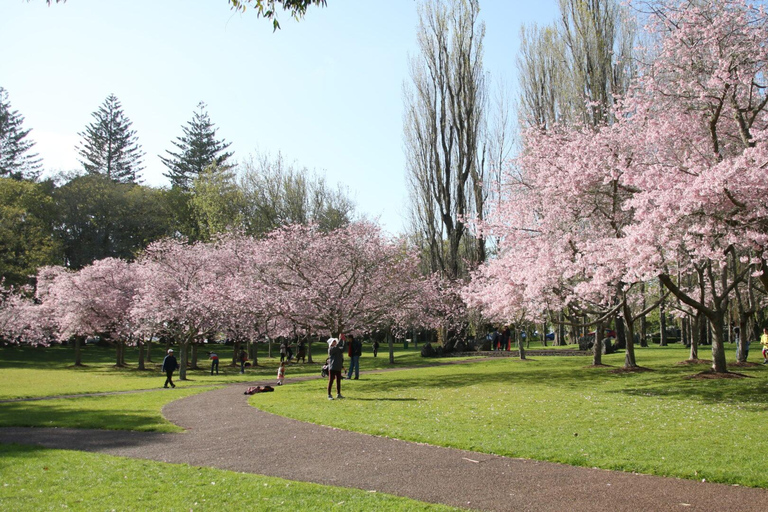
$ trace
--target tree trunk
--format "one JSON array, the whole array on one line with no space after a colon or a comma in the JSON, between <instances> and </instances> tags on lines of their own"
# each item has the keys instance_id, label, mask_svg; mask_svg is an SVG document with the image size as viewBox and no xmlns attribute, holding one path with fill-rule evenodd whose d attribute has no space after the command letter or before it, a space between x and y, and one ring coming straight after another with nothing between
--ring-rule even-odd
<instances>
[{"instance_id":1,"label":"tree trunk","mask_svg":"<svg viewBox=\"0 0 768 512\"><path fill-rule=\"evenodd\" d=\"M596 366L602 365L603 332L604 330L602 322L598 322L595 328L595 340L593 348L593 365Z\"/></svg>"},{"instance_id":2,"label":"tree trunk","mask_svg":"<svg viewBox=\"0 0 768 512\"><path fill-rule=\"evenodd\" d=\"M249 347L249 353L251 358L253 362L254 367L258 365L258 350L257 343L252 341L251 340Z\"/></svg>"},{"instance_id":3,"label":"tree trunk","mask_svg":"<svg viewBox=\"0 0 768 512\"><path fill-rule=\"evenodd\" d=\"M126 346L127 346L125 340L120 340L121 350L120 354L121 362L121 366L125 367L126 366L126 351L127 353Z\"/></svg>"},{"instance_id":4,"label":"tree trunk","mask_svg":"<svg viewBox=\"0 0 768 512\"><path fill-rule=\"evenodd\" d=\"M565 337L564 316L563 312L559 311L557 316L558 322L556 327L555 346L564 346L565 342L564 337Z\"/></svg>"},{"instance_id":5,"label":"tree trunk","mask_svg":"<svg viewBox=\"0 0 768 512\"><path fill-rule=\"evenodd\" d=\"M664 347L667 346L666 317L666 310L665 301L662 299L659 304L660 331L660 346ZM663 293L663 290L660 291Z\"/></svg>"},{"instance_id":6,"label":"tree trunk","mask_svg":"<svg viewBox=\"0 0 768 512\"><path fill-rule=\"evenodd\" d=\"M307 339L307 355L306 353L308 363L313 363L312 354L312 340L311 336L308 336Z\"/></svg>"},{"instance_id":7,"label":"tree trunk","mask_svg":"<svg viewBox=\"0 0 768 512\"><path fill-rule=\"evenodd\" d=\"M75 359L74 366L78 367L82 366L82 354L81 345L84 337L80 336L75 336L74 339Z\"/></svg>"},{"instance_id":8,"label":"tree trunk","mask_svg":"<svg viewBox=\"0 0 768 512\"><path fill-rule=\"evenodd\" d=\"M701 314L697 313L691 320L691 342L690 349L689 360L693 361L698 360L698 349L701 333L701 329L700 325L703 318Z\"/></svg>"},{"instance_id":9,"label":"tree trunk","mask_svg":"<svg viewBox=\"0 0 768 512\"><path fill-rule=\"evenodd\" d=\"M115 342L115 347L116 353L115 357L116 362L115 366L118 367L122 367L123 365L122 361L123 361L122 355L123 347L122 343L119 340Z\"/></svg>"},{"instance_id":10,"label":"tree trunk","mask_svg":"<svg viewBox=\"0 0 768 512\"><path fill-rule=\"evenodd\" d=\"M192 352L191 369L195 369L195 370L199 369L198 364L198 344L196 343L192 343Z\"/></svg>"},{"instance_id":11,"label":"tree trunk","mask_svg":"<svg viewBox=\"0 0 768 512\"><path fill-rule=\"evenodd\" d=\"M179 380L187 380L186 376L187 372L188 352L189 341L184 341L180 342L179 367Z\"/></svg>"},{"instance_id":12,"label":"tree trunk","mask_svg":"<svg viewBox=\"0 0 768 512\"><path fill-rule=\"evenodd\" d=\"M541 334L540 335L540 339L543 347L547 347L546 330L546 322L544 322L542 326Z\"/></svg>"},{"instance_id":13,"label":"tree trunk","mask_svg":"<svg viewBox=\"0 0 768 512\"><path fill-rule=\"evenodd\" d=\"M624 322L617 318L617 328L625 322L626 322L625 353L625 361L624 368L630 369L631 368L637 368L634 347L634 323L630 309L625 300L623 308L624 314Z\"/></svg>"},{"instance_id":14,"label":"tree trunk","mask_svg":"<svg viewBox=\"0 0 768 512\"><path fill-rule=\"evenodd\" d=\"M239 366L239 360L238 360L240 349L240 342L239 338L236 338L234 342L233 349L232 362L232 366Z\"/></svg>"},{"instance_id":15,"label":"tree trunk","mask_svg":"<svg viewBox=\"0 0 768 512\"><path fill-rule=\"evenodd\" d=\"M393 337L391 332L387 330L387 337L389 352L389 360L390 364L394 364L395 361L394 356L394 337Z\"/></svg>"},{"instance_id":16,"label":"tree trunk","mask_svg":"<svg viewBox=\"0 0 768 512\"><path fill-rule=\"evenodd\" d=\"M712 368L715 373L728 373L724 345L724 312L719 312L712 318L710 318L712 337Z\"/></svg>"},{"instance_id":17,"label":"tree trunk","mask_svg":"<svg viewBox=\"0 0 768 512\"><path fill-rule=\"evenodd\" d=\"M737 340L736 357L738 362L743 363L747 361L749 336L749 317L747 313L744 312L739 314L739 334Z\"/></svg>"},{"instance_id":18,"label":"tree trunk","mask_svg":"<svg viewBox=\"0 0 768 512\"><path fill-rule=\"evenodd\" d=\"M138 370L142 371L145 370L145 347L143 341L139 340L138 339L137 343L139 350Z\"/></svg>"},{"instance_id":19,"label":"tree trunk","mask_svg":"<svg viewBox=\"0 0 768 512\"><path fill-rule=\"evenodd\" d=\"M648 347L647 338L647 315L643 314L640 318L640 325L639 327L640 331L639 335L641 347ZM646 296L645 283L641 283L641 288L642 299L641 306L641 311L645 311L647 306L646 300Z\"/></svg>"},{"instance_id":20,"label":"tree trunk","mask_svg":"<svg viewBox=\"0 0 768 512\"><path fill-rule=\"evenodd\" d=\"M526 359L525 352L525 348L521 338L519 336L518 339L518 343L519 357L522 361Z\"/></svg>"},{"instance_id":21,"label":"tree trunk","mask_svg":"<svg viewBox=\"0 0 768 512\"><path fill-rule=\"evenodd\" d=\"M625 332L625 322L623 318L617 317L615 320L616 341L618 349L626 349L628 344L627 335Z\"/></svg>"}]
</instances>

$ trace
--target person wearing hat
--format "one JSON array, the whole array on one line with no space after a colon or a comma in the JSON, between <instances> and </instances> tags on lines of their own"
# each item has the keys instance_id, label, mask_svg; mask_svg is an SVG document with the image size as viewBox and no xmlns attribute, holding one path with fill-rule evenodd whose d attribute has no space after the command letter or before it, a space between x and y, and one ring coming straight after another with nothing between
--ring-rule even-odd
<instances>
[{"instance_id":1,"label":"person wearing hat","mask_svg":"<svg viewBox=\"0 0 768 512\"><path fill-rule=\"evenodd\" d=\"M341 394L341 386L344 350L344 343L339 343L339 340L335 338L329 338L328 343L328 367L329 377L327 389L329 400L333 400L332 391L333 380L336 379L337 399L341 399L345 398Z\"/></svg>"},{"instance_id":2,"label":"person wearing hat","mask_svg":"<svg viewBox=\"0 0 768 512\"><path fill-rule=\"evenodd\" d=\"M173 389L176 387L172 380L172 376L174 371L179 368L179 364L173 354L174 353L173 349L168 349L167 354L164 359L162 365L162 370L166 373L167 377L163 388L168 388L169 383Z\"/></svg>"}]
</instances>

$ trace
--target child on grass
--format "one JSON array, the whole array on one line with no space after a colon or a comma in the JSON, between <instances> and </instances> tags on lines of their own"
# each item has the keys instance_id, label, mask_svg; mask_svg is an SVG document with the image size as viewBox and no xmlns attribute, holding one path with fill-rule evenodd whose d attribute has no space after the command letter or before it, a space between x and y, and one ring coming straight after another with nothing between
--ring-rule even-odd
<instances>
[{"instance_id":1,"label":"child on grass","mask_svg":"<svg viewBox=\"0 0 768 512\"><path fill-rule=\"evenodd\" d=\"M285 362L281 362L277 373L277 385L279 386L283 384L283 380L285 375Z\"/></svg>"}]
</instances>

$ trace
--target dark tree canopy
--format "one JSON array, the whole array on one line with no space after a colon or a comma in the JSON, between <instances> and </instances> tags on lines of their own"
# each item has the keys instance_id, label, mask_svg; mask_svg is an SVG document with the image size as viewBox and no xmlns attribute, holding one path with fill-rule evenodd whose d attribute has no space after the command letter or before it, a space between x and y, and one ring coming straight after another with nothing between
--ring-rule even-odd
<instances>
[{"instance_id":1,"label":"dark tree canopy","mask_svg":"<svg viewBox=\"0 0 768 512\"><path fill-rule=\"evenodd\" d=\"M29 152L35 143L26 138L31 130L23 128L24 117L11 107L7 91L0 86L0 177L10 177L16 179L27 177L35 178L38 173L42 163L37 154Z\"/></svg>"},{"instance_id":2,"label":"dark tree canopy","mask_svg":"<svg viewBox=\"0 0 768 512\"><path fill-rule=\"evenodd\" d=\"M131 129L132 122L125 115L119 100L111 93L95 113L91 113L95 121L87 126L85 132L78 134L83 138L77 151L83 160L79 160L89 174L101 174L115 181L125 183L136 182L138 172L143 169L142 160L144 154L139 144L135 131Z\"/></svg>"},{"instance_id":3,"label":"dark tree canopy","mask_svg":"<svg viewBox=\"0 0 768 512\"><path fill-rule=\"evenodd\" d=\"M114 257L130 260L141 250L153 241L171 234L170 215L162 190L133 183L119 183L100 174L90 174L75 178L53 191L53 199L56 205L58 216L55 233L63 252L64 264L70 268L79 269L99 259Z\"/></svg>"},{"instance_id":4,"label":"dark tree canopy","mask_svg":"<svg viewBox=\"0 0 768 512\"><path fill-rule=\"evenodd\" d=\"M187 125L182 127L184 135L171 142L178 148L178 152L167 151L168 157L160 157L170 172L163 174L170 179L173 186L186 190L190 188L194 180L208 167L212 165L223 170L229 167L226 162L234 153L225 151L232 144L216 138L216 129L207 112L205 103L200 102L197 110Z\"/></svg>"},{"instance_id":5,"label":"dark tree canopy","mask_svg":"<svg viewBox=\"0 0 768 512\"><path fill-rule=\"evenodd\" d=\"M0 176L0 277L5 285L23 285L28 283L30 277L36 273L39 267L58 263L60 256L60 244L53 236L53 227L56 222L56 212L50 195L51 183L47 181L40 183L27 180L18 180Z\"/></svg>"}]
</instances>

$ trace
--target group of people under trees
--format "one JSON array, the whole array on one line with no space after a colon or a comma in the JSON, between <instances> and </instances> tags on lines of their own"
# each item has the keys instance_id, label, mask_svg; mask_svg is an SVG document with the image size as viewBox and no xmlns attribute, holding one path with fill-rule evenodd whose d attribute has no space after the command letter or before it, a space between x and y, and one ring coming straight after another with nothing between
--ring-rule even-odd
<instances>
[{"instance_id":1,"label":"group of people under trees","mask_svg":"<svg viewBox=\"0 0 768 512\"><path fill-rule=\"evenodd\" d=\"M511 331L508 326L504 326L500 333L498 329L494 329L488 336L488 338L491 342L491 350L496 351L511 351Z\"/></svg>"},{"instance_id":2,"label":"group of people under trees","mask_svg":"<svg viewBox=\"0 0 768 512\"><path fill-rule=\"evenodd\" d=\"M336 382L336 399L343 399L341 392L341 382L345 368L344 363L344 353L348 355L350 362L346 377L348 379L359 379L360 366L359 361L362 354L362 342L358 340L351 334L341 334L339 338L328 338L328 357L323 368L323 375L328 375L328 399L333 400L332 390L334 381ZM180 366L174 355L174 350L169 348L163 361L161 369L167 375L163 388L176 387L172 378L174 373ZM282 386L285 376L286 364L293 359L293 351L291 345L287 340L283 340L280 345L280 363L277 373L277 384ZM306 343L305 339L300 339L297 346L296 361L305 361L306 353ZM211 376L214 372L218 373L219 356L214 352L208 352L211 363ZM241 373L244 373L244 364L247 359L247 353L241 349L237 357L241 364ZM374 358L377 356L379 345L378 341L374 340L373 345Z\"/></svg>"}]
</instances>

